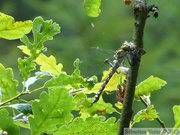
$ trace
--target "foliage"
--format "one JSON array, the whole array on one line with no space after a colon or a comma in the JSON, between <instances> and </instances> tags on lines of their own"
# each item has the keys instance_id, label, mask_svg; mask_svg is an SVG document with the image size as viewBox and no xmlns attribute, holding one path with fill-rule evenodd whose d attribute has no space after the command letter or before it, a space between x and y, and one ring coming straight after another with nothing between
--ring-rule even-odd
<instances>
[{"instance_id":1,"label":"foliage","mask_svg":"<svg viewBox=\"0 0 180 135\"><path fill-rule=\"evenodd\" d=\"M18 47L27 56L23 58L18 58L18 66L23 82L14 79L13 69L9 68L5 68L1 63L0 68L0 74L1 78L0 85L0 128L3 132L7 132L9 134L16 135L20 134L19 127L29 129L33 135L38 135L42 133L59 134L117 134L119 123L119 121L112 117L108 119L101 115L116 113L120 115L120 109L110 103L105 103L102 96L96 104L92 105L92 99L89 95L97 92L102 83L103 79L98 82L95 76L84 78L81 74L79 67L80 62L77 58L74 63L75 70L70 76L65 72L61 63L57 63L55 56L46 56L45 53L47 49L44 45L45 42L53 39L53 36L59 33L60 29L59 25L51 20L44 21L42 17L38 17L33 20L32 26L33 42L30 42L30 38L26 35L30 30L18 29L16 32L21 34L14 36L9 36L9 32L1 37L8 39L20 38L20 41L25 44ZM156 77L151 77L138 85L135 101L139 100L139 96L149 96L148 98L150 101L150 95L154 90L158 90L167 83L166 82ZM152 104L141 110L134 117L134 123L144 120L152 120L155 118L159 117ZM115 74L107 86L105 91L106 93L115 92L117 84L122 85L122 74ZM173 109L175 116L175 128L179 127L179 107L175 106ZM32 96L30 94L40 92L40 97L35 99L27 100L23 99L22 95ZM31 89L30 86L36 83L40 78L43 82L43 86ZM19 23L23 26L27 26L31 29L25 22L27 21ZM13 111L13 115L9 112L7 108L11 108ZM108 71L104 71L103 78L107 75ZM78 112L78 117L72 112L74 111ZM147 89L140 93L140 89L144 89L145 88ZM9 29L11 29L13 25L8 25ZM118 100L116 105L121 104ZM20 86L23 89L19 92ZM35 76L31 75L35 72ZM7 16L12 19L12 17Z\"/></svg>"},{"instance_id":2,"label":"foliage","mask_svg":"<svg viewBox=\"0 0 180 135\"><path fill-rule=\"evenodd\" d=\"M3 38L11 40L20 38L25 34L29 33L31 31L32 27L32 21L30 20L23 22L15 22L14 18L5 14L4 14L0 12L0 20L1 18L0 25L0 37Z\"/></svg>"},{"instance_id":3,"label":"foliage","mask_svg":"<svg viewBox=\"0 0 180 135\"><path fill-rule=\"evenodd\" d=\"M101 12L100 8L101 2L101 0L85 0L84 5L86 11L88 16L92 17L96 17L99 16L100 12Z\"/></svg>"}]
</instances>

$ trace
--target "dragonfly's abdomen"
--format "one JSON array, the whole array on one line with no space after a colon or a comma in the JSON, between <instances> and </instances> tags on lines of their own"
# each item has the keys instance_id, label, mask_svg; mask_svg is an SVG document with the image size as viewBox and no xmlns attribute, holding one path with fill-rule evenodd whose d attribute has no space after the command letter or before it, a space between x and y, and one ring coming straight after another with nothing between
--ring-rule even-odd
<instances>
[{"instance_id":1,"label":"dragonfly's abdomen","mask_svg":"<svg viewBox=\"0 0 180 135\"><path fill-rule=\"evenodd\" d=\"M119 67L120 66L118 62L116 62L108 75L103 82L103 83L98 92L95 96L93 102L93 104L97 102L99 100L100 96L102 93L104 89L108 83L110 79L111 79L113 75L117 70Z\"/></svg>"}]
</instances>

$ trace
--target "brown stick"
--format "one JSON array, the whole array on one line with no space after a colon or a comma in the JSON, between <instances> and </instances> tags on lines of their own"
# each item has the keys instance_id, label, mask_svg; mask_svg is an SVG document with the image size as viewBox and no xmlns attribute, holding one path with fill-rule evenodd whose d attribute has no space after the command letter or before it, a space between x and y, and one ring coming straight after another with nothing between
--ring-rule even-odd
<instances>
[{"instance_id":1,"label":"brown stick","mask_svg":"<svg viewBox=\"0 0 180 135\"><path fill-rule=\"evenodd\" d=\"M146 0L136 0L134 8L134 15L135 19L134 28L133 38L133 42L136 46L136 49L135 54L132 59L130 69L130 73L127 78L127 83L125 97L124 101L123 106L122 112L120 120L120 126L119 130L118 135L124 135L124 128L129 128L130 123L132 116L133 113L132 106L133 103L135 90L139 67L141 58L141 54L137 53L140 51L138 50L143 48L143 35L145 23L147 18L148 12L146 4Z\"/></svg>"}]
</instances>

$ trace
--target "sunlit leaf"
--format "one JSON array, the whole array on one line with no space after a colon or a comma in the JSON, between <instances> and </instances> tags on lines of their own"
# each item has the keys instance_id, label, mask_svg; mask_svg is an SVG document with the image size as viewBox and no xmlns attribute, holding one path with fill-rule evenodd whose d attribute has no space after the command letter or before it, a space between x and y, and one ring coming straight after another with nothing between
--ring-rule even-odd
<instances>
[{"instance_id":1,"label":"sunlit leaf","mask_svg":"<svg viewBox=\"0 0 180 135\"><path fill-rule=\"evenodd\" d=\"M1 100L2 102L6 100L10 99L18 94L18 92L16 88L18 84L17 80L14 80L14 75L12 69L8 68L7 69L5 68L4 67L1 63L0 66L0 81L1 97L2 99Z\"/></svg>"},{"instance_id":2,"label":"sunlit leaf","mask_svg":"<svg viewBox=\"0 0 180 135\"><path fill-rule=\"evenodd\" d=\"M49 40L52 40L54 35L58 34L60 32L60 28L59 25L51 20L48 20L44 21L42 17L36 17L33 21L33 25L32 29L34 40L32 43L30 42L28 37L26 36L22 37L21 40L27 47L27 48L31 50L30 51L31 55L34 55L42 51L43 51L44 48L43 43Z\"/></svg>"},{"instance_id":3,"label":"sunlit leaf","mask_svg":"<svg viewBox=\"0 0 180 135\"><path fill-rule=\"evenodd\" d=\"M106 120L105 121L105 117L101 117L103 116L99 117L90 117L85 120L84 120L81 118L77 118L68 126L63 126L54 134L57 135L63 134L66 135L73 135L71 134L86 135L117 135L118 130L119 122L115 122L116 119L114 118L113 117Z\"/></svg>"},{"instance_id":4,"label":"sunlit leaf","mask_svg":"<svg viewBox=\"0 0 180 135\"><path fill-rule=\"evenodd\" d=\"M101 0L85 0L84 3L84 7L88 16L93 17L98 17L101 12L100 8L101 4Z\"/></svg>"},{"instance_id":5,"label":"sunlit leaf","mask_svg":"<svg viewBox=\"0 0 180 135\"><path fill-rule=\"evenodd\" d=\"M156 118L158 118L158 114L154 108L154 106L152 105L150 106L149 106L145 109L141 110L135 115L133 119L133 123L135 123L139 122L143 120L147 120L151 121L155 119Z\"/></svg>"},{"instance_id":6,"label":"sunlit leaf","mask_svg":"<svg viewBox=\"0 0 180 135\"><path fill-rule=\"evenodd\" d=\"M109 81L104 90L106 92L110 92L115 90L120 82L122 82L124 78L124 75L120 73L121 74L114 73L114 74ZM104 80L105 80L109 73L111 69L111 67L108 71L104 71L103 74L103 78L102 76L101 82L95 84L94 86L91 90L87 89L81 92L88 94L95 93L97 93L102 85Z\"/></svg>"},{"instance_id":7,"label":"sunlit leaf","mask_svg":"<svg viewBox=\"0 0 180 135\"><path fill-rule=\"evenodd\" d=\"M75 80L77 79L72 76L64 74L60 74L60 75L51 79L45 83L44 87L55 87L59 86L64 87L68 87L68 85L72 87L79 88L79 84L81 84L85 81L84 80L79 78L80 79Z\"/></svg>"},{"instance_id":8,"label":"sunlit leaf","mask_svg":"<svg viewBox=\"0 0 180 135\"><path fill-rule=\"evenodd\" d=\"M20 71L21 76L26 80L28 79L31 73L31 71L35 70L36 69L36 65L35 65L30 57L24 59L18 58L18 67Z\"/></svg>"},{"instance_id":9,"label":"sunlit leaf","mask_svg":"<svg viewBox=\"0 0 180 135\"><path fill-rule=\"evenodd\" d=\"M3 38L11 40L16 39L23 37L23 36L31 31L32 27L32 21L28 20L29 21L23 21L25 22L19 21L15 22L14 18L5 14L4 14L0 12L0 38Z\"/></svg>"},{"instance_id":10,"label":"sunlit leaf","mask_svg":"<svg viewBox=\"0 0 180 135\"><path fill-rule=\"evenodd\" d=\"M69 95L68 90L63 88L55 88L48 91L48 93L44 92L43 92L40 97L40 101L34 101L32 105L33 112L34 116L30 117L29 118L30 126L32 130L32 135L38 135L42 133L43 132L47 132L55 130L57 125L67 124L73 118L71 113L70 113L73 107L72 97L70 96Z\"/></svg>"},{"instance_id":11,"label":"sunlit leaf","mask_svg":"<svg viewBox=\"0 0 180 135\"><path fill-rule=\"evenodd\" d=\"M51 55L50 57L45 56L44 54L40 54L35 61L39 66L40 64L40 69L42 72L47 71L51 73L56 76L60 74L62 70L63 67L61 63L57 64L55 63L57 63L55 57ZM23 46L18 46L18 49L19 47L22 51L24 53L29 56L31 56L30 51L27 47L22 45Z\"/></svg>"},{"instance_id":12,"label":"sunlit leaf","mask_svg":"<svg viewBox=\"0 0 180 135\"><path fill-rule=\"evenodd\" d=\"M40 54L42 55L38 55L40 56L35 60L38 65L40 65L40 70L43 71L48 71L52 74L56 76L60 74L62 70L63 67L61 63L57 64L56 65L57 61L56 63L56 59L55 57L51 55L50 57L44 56L46 55Z\"/></svg>"},{"instance_id":13,"label":"sunlit leaf","mask_svg":"<svg viewBox=\"0 0 180 135\"><path fill-rule=\"evenodd\" d=\"M2 109L1 111L0 109L0 127L2 130L7 132L8 134L9 135L19 135L19 127L18 126L14 124L13 119L13 118L9 116L8 112L6 110Z\"/></svg>"},{"instance_id":14,"label":"sunlit leaf","mask_svg":"<svg viewBox=\"0 0 180 135\"><path fill-rule=\"evenodd\" d=\"M175 105L173 108L174 117L175 123L174 128L180 128L180 105Z\"/></svg>"},{"instance_id":15,"label":"sunlit leaf","mask_svg":"<svg viewBox=\"0 0 180 135\"><path fill-rule=\"evenodd\" d=\"M161 89L161 87L165 85L166 83L167 85L166 81L163 80L157 77L150 76L150 77L143 81L136 87L135 96L136 99L139 99L139 96L143 96L144 95L148 96L150 95L152 91Z\"/></svg>"},{"instance_id":16,"label":"sunlit leaf","mask_svg":"<svg viewBox=\"0 0 180 135\"><path fill-rule=\"evenodd\" d=\"M87 87L91 87L92 82L89 81L81 76L80 75L79 65L79 61L77 58L74 63L75 69L72 75L67 75L67 74L63 72L56 77L55 77L51 79L45 83L44 87L52 87L59 86L69 88L73 88L78 89L82 86Z\"/></svg>"},{"instance_id":17,"label":"sunlit leaf","mask_svg":"<svg viewBox=\"0 0 180 135\"><path fill-rule=\"evenodd\" d=\"M44 21L42 17L36 17L33 22L33 26L32 30L34 39L34 45L39 49L41 48L43 43L48 40L52 40L54 35L55 35L59 33L60 33L60 29L59 25L51 20L48 20Z\"/></svg>"},{"instance_id":18,"label":"sunlit leaf","mask_svg":"<svg viewBox=\"0 0 180 135\"><path fill-rule=\"evenodd\" d=\"M34 39L32 43L26 35L24 36L20 39L29 50L22 46L22 48L27 55L29 55L29 57L25 57L24 59L19 58L18 61L18 67L20 71L22 77L26 80L30 77L32 71L36 69L35 66L36 66L34 62L46 49L44 46L44 42L49 41L47 40L52 40L54 35L58 34L60 32L60 28L58 24L57 24L51 20L44 21L42 17L36 17L33 22L33 26L32 30ZM42 54L41 56L41 60L37 61L40 62L40 66L45 61L42 61L46 59ZM42 67L44 71L45 70L44 66L47 66L47 64L49 61ZM56 63L53 58L50 58L54 60L50 62ZM62 68L62 66L60 64L58 67ZM52 64L52 63L48 63L50 64ZM20 46L19 48L21 48Z\"/></svg>"},{"instance_id":19,"label":"sunlit leaf","mask_svg":"<svg viewBox=\"0 0 180 135\"><path fill-rule=\"evenodd\" d=\"M30 50L26 47L28 46L22 45L17 47L25 54L29 56L31 56Z\"/></svg>"},{"instance_id":20,"label":"sunlit leaf","mask_svg":"<svg viewBox=\"0 0 180 135\"><path fill-rule=\"evenodd\" d=\"M115 106L120 109L122 109L123 108L123 104L121 102L117 102L116 104L115 102Z\"/></svg>"}]
</instances>

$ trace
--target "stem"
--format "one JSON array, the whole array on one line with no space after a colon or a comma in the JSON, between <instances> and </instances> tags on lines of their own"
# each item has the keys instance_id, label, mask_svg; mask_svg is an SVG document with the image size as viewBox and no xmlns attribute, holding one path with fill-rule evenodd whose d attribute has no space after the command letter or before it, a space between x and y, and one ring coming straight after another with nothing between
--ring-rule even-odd
<instances>
[{"instance_id":1,"label":"stem","mask_svg":"<svg viewBox=\"0 0 180 135\"><path fill-rule=\"evenodd\" d=\"M42 87L36 89L32 91L25 91L23 90L22 92L15 96L10 99L7 100L1 103L0 102L0 106L2 106L16 99L17 99L23 95L28 94L32 94L30 93L36 92L42 89L43 87L44 89L43 85Z\"/></svg>"},{"instance_id":2,"label":"stem","mask_svg":"<svg viewBox=\"0 0 180 135\"><path fill-rule=\"evenodd\" d=\"M0 103L0 106L2 106L14 100L19 98L21 96L25 94L29 94L26 92L22 92L20 93L14 97L5 101L5 102Z\"/></svg>"},{"instance_id":3,"label":"stem","mask_svg":"<svg viewBox=\"0 0 180 135\"><path fill-rule=\"evenodd\" d=\"M127 78L127 80L126 91L123 105L122 114L120 120L121 120L120 125L119 131L118 135L124 135L124 128L129 128L130 123L133 113L132 107L134 96L136 84L138 73L141 57L141 56L142 55L138 54L139 48L143 49L143 36L144 28L147 17L148 11L147 12L146 0L136 0L134 8L134 15L135 19L134 28L133 38L133 42L136 46L135 54L131 61L130 69L130 73Z\"/></svg>"}]
</instances>

